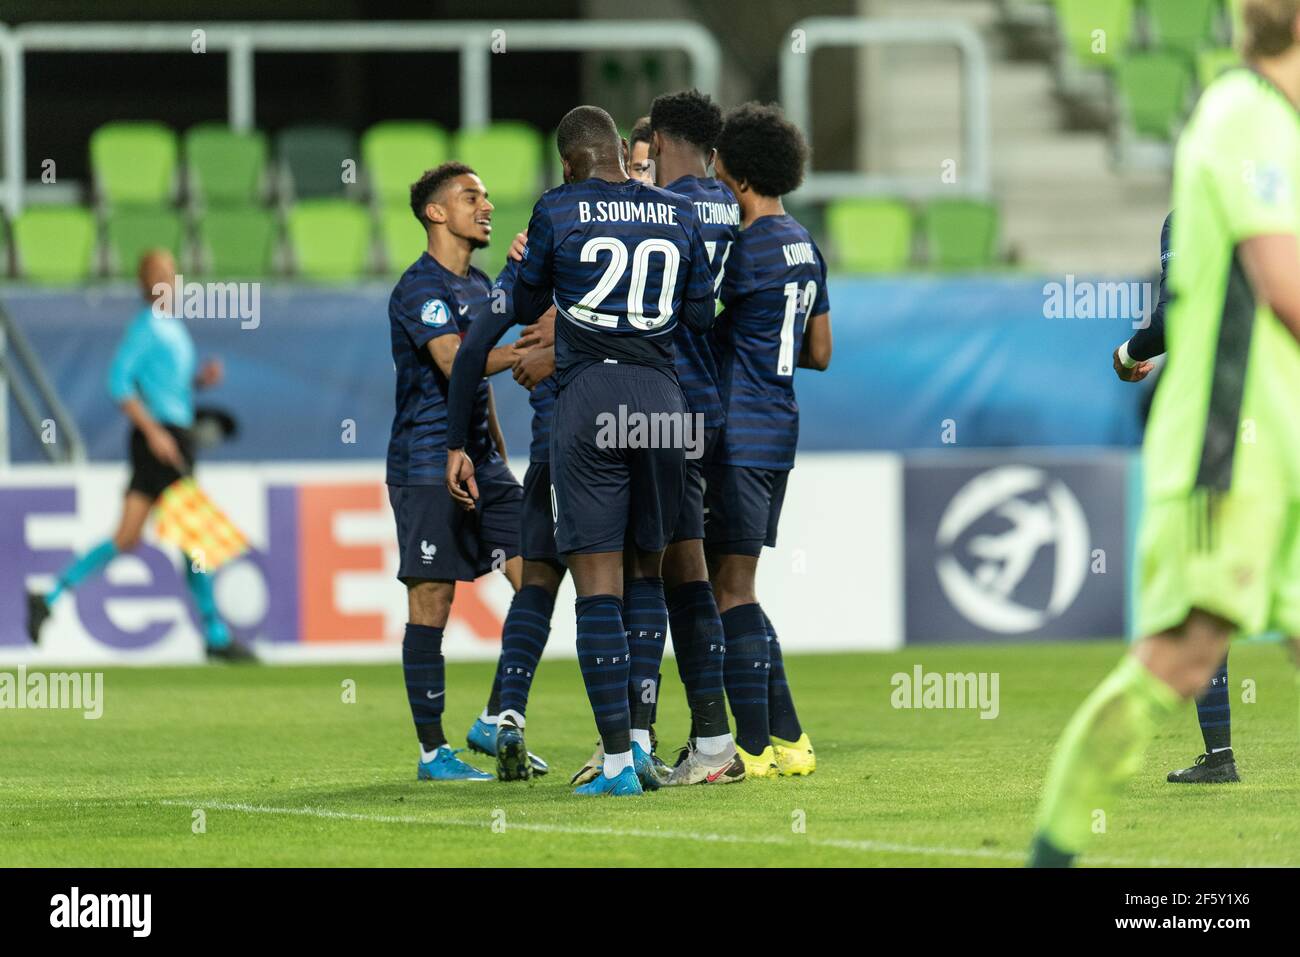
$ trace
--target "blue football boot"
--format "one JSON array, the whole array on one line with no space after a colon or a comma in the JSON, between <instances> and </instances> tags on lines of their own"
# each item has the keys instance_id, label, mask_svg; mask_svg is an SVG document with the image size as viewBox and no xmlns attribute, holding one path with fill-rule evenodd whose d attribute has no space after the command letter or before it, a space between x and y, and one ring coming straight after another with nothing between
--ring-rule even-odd
<instances>
[{"instance_id":1,"label":"blue football boot","mask_svg":"<svg viewBox=\"0 0 1300 957\"><path fill-rule=\"evenodd\" d=\"M652 753L645 752L638 743L632 742L633 764L635 772L645 790L657 790L665 783L672 772L664 762Z\"/></svg>"},{"instance_id":2,"label":"blue football boot","mask_svg":"<svg viewBox=\"0 0 1300 957\"><path fill-rule=\"evenodd\" d=\"M577 795L592 796L636 796L644 793L640 780L633 768L624 768L619 774L611 778L601 773L592 780L576 788L573 793Z\"/></svg>"},{"instance_id":3,"label":"blue football boot","mask_svg":"<svg viewBox=\"0 0 1300 957\"><path fill-rule=\"evenodd\" d=\"M442 781L493 781L493 775L479 770L461 760L455 755L459 753L445 744L435 751L432 759L428 762L420 761L417 766L417 780Z\"/></svg>"}]
</instances>

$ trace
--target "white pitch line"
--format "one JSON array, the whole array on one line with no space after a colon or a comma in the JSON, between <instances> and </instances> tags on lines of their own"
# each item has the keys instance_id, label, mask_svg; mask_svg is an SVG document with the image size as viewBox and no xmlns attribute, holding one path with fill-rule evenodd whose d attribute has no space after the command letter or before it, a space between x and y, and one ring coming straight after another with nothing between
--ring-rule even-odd
<instances>
[{"instance_id":1,"label":"white pitch line","mask_svg":"<svg viewBox=\"0 0 1300 957\"><path fill-rule=\"evenodd\" d=\"M1023 862L1026 856L1024 852L983 848L954 848L869 840L808 838L798 839L772 835L766 836L626 828L594 827L524 822L506 824L506 830L575 835L678 840L707 843L774 845L794 847L810 846L870 853L893 853L922 856L943 856ZM253 814L309 817L371 823L480 829L492 826L493 821L361 813L309 807L291 808L224 802L161 800L160 805ZM1237 865L1152 860L1144 861L1114 859L1085 855L1085 861L1092 864L1120 867L1187 867L1224 868ZM1281 865L1254 865L1269 867Z\"/></svg>"}]
</instances>

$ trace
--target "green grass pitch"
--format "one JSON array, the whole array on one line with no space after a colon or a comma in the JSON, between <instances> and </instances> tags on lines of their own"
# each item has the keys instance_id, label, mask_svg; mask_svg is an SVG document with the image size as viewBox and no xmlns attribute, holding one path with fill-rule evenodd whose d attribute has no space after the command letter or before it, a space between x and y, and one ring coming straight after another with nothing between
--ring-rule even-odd
<instances>
[{"instance_id":1,"label":"green grass pitch","mask_svg":"<svg viewBox=\"0 0 1300 957\"><path fill-rule=\"evenodd\" d=\"M661 865L1005 866L1020 863L1052 744L1072 710L1121 653L1115 641L1080 644L915 648L888 654L790 656L788 667L803 722L818 749L819 769L813 777L664 791L636 799L585 799L572 796L566 780L590 753L595 734L575 662L545 662L539 671L529 716L529 745L551 762L552 774L534 783L432 784L415 781L415 746L398 665L115 669L106 672L104 717L92 722L77 712L0 710L0 866ZM1165 784L1164 774L1200 753L1200 740L1191 706L1165 727L1124 798L1111 807L1087 862L1105 865L1300 865L1300 822L1296 793L1297 705L1292 670L1279 646L1259 642L1234 649L1230 670L1234 731L1243 784L1200 788ZM983 721L975 711L898 710L891 707L891 676L920 664L928 671L999 673L1000 715ZM447 728L458 743L485 699L492 671L489 664L449 665ZM667 664L658 730L667 755L686 733L685 707L673 664ZM356 703L342 701L346 679L355 681ZM1254 682L1255 703L1242 703L1244 681ZM195 809L202 809L205 829L195 834Z\"/></svg>"}]
</instances>

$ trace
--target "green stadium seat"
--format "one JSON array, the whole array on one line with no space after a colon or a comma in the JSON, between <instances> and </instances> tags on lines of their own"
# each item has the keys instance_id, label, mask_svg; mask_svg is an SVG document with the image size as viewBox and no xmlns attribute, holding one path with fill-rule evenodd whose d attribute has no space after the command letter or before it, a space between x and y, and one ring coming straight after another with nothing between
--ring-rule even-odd
<instances>
[{"instance_id":1,"label":"green stadium seat","mask_svg":"<svg viewBox=\"0 0 1300 957\"><path fill-rule=\"evenodd\" d=\"M372 228L370 217L364 207L350 201L331 199L302 200L291 208L287 217L287 232L297 274L308 279L327 281L347 281L362 277L370 267Z\"/></svg>"},{"instance_id":2,"label":"green stadium seat","mask_svg":"<svg viewBox=\"0 0 1300 957\"><path fill-rule=\"evenodd\" d=\"M177 164L177 144L175 134L163 124L152 122L112 122L100 127L91 135L90 146L91 166L98 193L108 204L162 205L173 197Z\"/></svg>"},{"instance_id":3,"label":"green stadium seat","mask_svg":"<svg viewBox=\"0 0 1300 957\"><path fill-rule=\"evenodd\" d=\"M185 258L183 254L184 230L180 215L176 210L166 207L122 207L111 210L107 216L106 231L110 262L109 269L111 275L119 277L134 277L141 257L148 250L160 248L169 250L175 258L179 268L183 268Z\"/></svg>"},{"instance_id":4,"label":"green stadium seat","mask_svg":"<svg viewBox=\"0 0 1300 957\"><path fill-rule=\"evenodd\" d=\"M409 206L384 206L379 212L379 231L381 248L387 272L398 276L417 259L427 246L427 235L413 215Z\"/></svg>"},{"instance_id":5,"label":"green stadium seat","mask_svg":"<svg viewBox=\"0 0 1300 957\"><path fill-rule=\"evenodd\" d=\"M985 201L970 199L945 199L932 202L923 211L923 229L929 254L928 261L932 267L940 269L978 269L990 267L997 260L998 226L998 211L994 205Z\"/></svg>"},{"instance_id":6,"label":"green stadium seat","mask_svg":"<svg viewBox=\"0 0 1300 957\"><path fill-rule=\"evenodd\" d=\"M476 254L476 265L494 279L505 264L510 246L516 234L526 231L536 199L509 202L499 201L493 194L494 208L492 215L492 240L490 246Z\"/></svg>"},{"instance_id":7,"label":"green stadium seat","mask_svg":"<svg viewBox=\"0 0 1300 957\"><path fill-rule=\"evenodd\" d=\"M905 203L887 199L846 199L832 202L827 208L826 221L827 232L834 252L834 262L841 269L864 272L897 272L906 269L911 259L914 225L912 212Z\"/></svg>"},{"instance_id":8,"label":"green stadium seat","mask_svg":"<svg viewBox=\"0 0 1300 957\"><path fill-rule=\"evenodd\" d=\"M480 129L459 131L455 138L454 155L472 168L480 175L494 204L526 200L532 204L540 195L543 177L543 138L536 130L524 123L503 120Z\"/></svg>"},{"instance_id":9,"label":"green stadium seat","mask_svg":"<svg viewBox=\"0 0 1300 957\"><path fill-rule=\"evenodd\" d=\"M1057 0L1057 15L1059 27L1067 49L1081 66L1111 69L1123 58L1127 50L1133 26L1135 0Z\"/></svg>"},{"instance_id":10,"label":"green stadium seat","mask_svg":"<svg viewBox=\"0 0 1300 957\"><path fill-rule=\"evenodd\" d=\"M408 203L410 186L425 171L446 161L449 155L449 138L444 130L432 123L411 121L385 121L370 127L363 135L361 141L362 160L370 182L372 192L381 207L393 206Z\"/></svg>"},{"instance_id":11,"label":"green stadium seat","mask_svg":"<svg viewBox=\"0 0 1300 957\"><path fill-rule=\"evenodd\" d=\"M215 207L207 210L198 222L197 231L201 250L202 274L208 276L242 278L258 278L268 275L272 270L276 236L276 226L273 213L259 206L239 207Z\"/></svg>"},{"instance_id":12,"label":"green stadium seat","mask_svg":"<svg viewBox=\"0 0 1300 957\"><path fill-rule=\"evenodd\" d=\"M26 209L12 224L18 276L40 283L79 283L91 278L96 242L96 226L93 214L87 209L77 206L37 206Z\"/></svg>"},{"instance_id":13,"label":"green stadium seat","mask_svg":"<svg viewBox=\"0 0 1300 957\"><path fill-rule=\"evenodd\" d=\"M343 178L345 161L356 162L358 157L355 140L351 132L339 127L311 125L288 127L279 133L276 144L277 156L281 164L281 171L289 180L284 186L285 195L291 194L298 199L342 196L348 187Z\"/></svg>"},{"instance_id":14,"label":"green stadium seat","mask_svg":"<svg viewBox=\"0 0 1300 957\"><path fill-rule=\"evenodd\" d=\"M1146 0L1155 46L1178 51L1192 57L1199 48L1211 44L1216 20L1220 6L1220 0Z\"/></svg>"},{"instance_id":15,"label":"green stadium seat","mask_svg":"<svg viewBox=\"0 0 1300 957\"><path fill-rule=\"evenodd\" d=\"M1242 61L1238 53L1230 47L1210 48L1202 50L1197 54L1196 60L1197 82L1201 88L1208 86L1215 78L1227 70L1241 65Z\"/></svg>"},{"instance_id":16,"label":"green stadium seat","mask_svg":"<svg viewBox=\"0 0 1300 957\"><path fill-rule=\"evenodd\" d=\"M1187 110L1192 84L1191 69L1185 57L1177 53L1157 51L1132 55L1121 62L1116 73L1117 88L1124 113L1130 126L1139 135L1169 142L1174 138Z\"/></svg>"},{"instance_id":17,"label":"green stadium seat","mask_svg":"<svg viewBox=\"0 0 1300 957\"><path fill-rule=\"evenodd\" d=\"M207 205L244 205L259 201L266 167L267 148L264 135L257 131L241 133L219 124L203 124L192 128L185 134L184 145L189 193Z\"/></svg>"}]
</instances>

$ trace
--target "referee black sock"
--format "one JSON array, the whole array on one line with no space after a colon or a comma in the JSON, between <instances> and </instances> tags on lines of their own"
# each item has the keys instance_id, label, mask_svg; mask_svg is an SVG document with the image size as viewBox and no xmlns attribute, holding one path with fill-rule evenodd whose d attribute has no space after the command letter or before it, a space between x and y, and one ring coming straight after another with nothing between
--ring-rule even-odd
<instances>
[{"instance_id":1,"label":"referee black sock","mask_svg":"<svg viewBox=\"0 0 1300 957\"><path fill-rule=\"evenodd\" d=\"M726 647L724 662L724 681L727 695L735 721L737 745L748 753L756 756L769 746L768 688L770 664L768 635L761 608L755 603L733 607L721 615Z\"/></svg>"},{"instance_id":2,"label":"referee black sock","mask_svg":"<svg viewBox=\"0 0 1300 957\"><path fill-rule=\"evenodd\" d=\"M420 744L425 751L433 751L447 742L442 727L442 716L445 699L445 664L441 649L443 628L407 623L402 649L404 675L410 707Z\"/></svg>"},{"instance_id":3,"label":"referee black sock","mask_svg":"<svg viewBox=\"0 0 1300 957\"><path fill-rule=\"evenodd\" d=\"M692 719L691 736L715 737L730 732L724 697L724 643L723 628L711 585L707 580L684 583L672 589L668 595L671 632L679 673L685 689Z\"/></svg>"},{"instance_id":4,"label":"referee black sock","mask_svg":"<svg viewBox=\"0 0 1300 957\"><path fill-rule=\"evenodd\" d=\"M606 754L623 754L631 751L631 725L627 694L629 669L627 636L623 625L621 597L612 595L578 597L576 601L577 631L577 649L580 666L596 725Z\"/></svg>"},{"instance_id":5,"label":"referee black sock","mask_svg":"<svg viewBox=\"0 0 1300 957\"><path fill-rule=\"evenodd\" d=\"M1198 719L1207 753L1231 747L1231 727L1230 698L1228 688L1227 658L1226 657L1203 694L1196 702Z\"/></svg>"}]
</instances>

